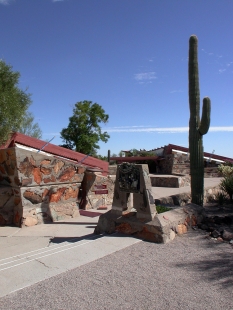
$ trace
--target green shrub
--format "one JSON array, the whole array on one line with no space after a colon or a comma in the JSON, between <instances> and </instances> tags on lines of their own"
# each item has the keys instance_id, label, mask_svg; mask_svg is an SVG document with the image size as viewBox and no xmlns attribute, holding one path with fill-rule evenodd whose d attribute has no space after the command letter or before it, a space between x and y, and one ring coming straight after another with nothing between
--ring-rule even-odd
<instances>
[{"instance_id":1,"label":"green shrub","mask_svg":"<svg viewBox=\"0 0 233 310\"><path fill-rule=\"evenodd\" d=\"M170 210L170 209L166 207L161 205L157 205L156 208L156 209L158 213L159 214Z\"/></svg>"},{"instance_id":2,"label":"green shrub","mask_svg":"<svg viewBox=\"0 0 233 310\"><path fill-rule=\"evenodd\" d=\"M229 175L231 176L223 176L225 177L221 180L220 185L220 189L229 195L231 202L233 199L233 175Z\"/></svg>"},{"instance_id":3,"label":"green shrub","mask_svg":"<svg viewBox=\"0 0 233 310\"><path fill-rule=\"evenodd\" d=\"M219 205L223 205L223 204L226 200L227 198L225 193L223 192L218 192L216 196L217 200L219 204Z\"/></svg>"},{"instance_id":4,"label":"green shrub","mask_svg":"<svg viewBox=\"0 0 233 310\"><path fill-rule=\"evenodd\" d=\"M226 163L222 164L218 166L218 170L221 174L222 175L225 177L229 177L229 176L233 175L233 165L230 163Z\"/></svg>"}]
</instances>

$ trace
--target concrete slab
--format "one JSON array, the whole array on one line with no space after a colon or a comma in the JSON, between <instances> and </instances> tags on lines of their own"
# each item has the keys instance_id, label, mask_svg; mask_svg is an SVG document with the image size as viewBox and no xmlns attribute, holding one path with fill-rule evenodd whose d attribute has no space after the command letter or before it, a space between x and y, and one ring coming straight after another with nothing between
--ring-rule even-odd
<instances>
[{"instance_id":1,"label":"concrete slab","mask_svg":"<svg viewBox=\"0 0 233 310\"><path fill-rule=\"evenodd\" d=\"M97 212L94 210L85 212L86 216L81 216L78 218L51 224L45 224L26 228L8 227L4 227L0 228L1 233L0 240L1 251L0 252L0 287L1 285L0 297L4 296L10 293L61 273L67 271L108 255L140 241L140 240L119 234L108 236L102 235L98 236L93 234L94 229L97 224L99 216L104 211Z\"/></svg>"},{"instance_id":2,"label":"concrete slab","mask_svg":"<svg viewBox=\"0 0 233 310\"><path fill-rule=\"evenodd\" d=\"M115 252L135 243L140 242L140 240L129 237L123 237L119 234L108 236L91 236L80 241L64 242L57 245L49 246L25 253L22 252L20 255L8 257L8 258L0 260L0 280L1 286L0 297L4 296L13 292L61 273L78 267Z\"/></svg>"},{"instance_id":3,"label":"concrete slab","mask_svg":"<svg viewBox=\"0 0 233 310\"><path fill-rule=\"evenodd\" d=\"M186 186L178 188L159 187L152 187L152 194L155 200L163 197L167 197L178 194L186 193L190 193L191 191L191 190L190 186ZM204 178L204 187L206 188L218 186L222 178Z\"/></svg>"},{"instance_id":4,"label":"concrete slab","mask_svg":"<svg viewBox=\"0 0 233 310\"><path fill-rule=\"evenodd\" d=\"M99 216L109 210L95 210L81 211L81 216L78 218L61 221L50 224L45 224L29 227L20 228L16 227L0 227L0 287L1 285L0 297L58 274L82 265L120 250L137 242L142 242L134 237L118 234L97 236L93 234L95 228L98 222ZM171 188L152 187L152 192L155 199L189 191L191 187ZM213 178L209 179L205 179L205 187L217 186L220 182L220 178Z\"/></svg>"}]
</instances>

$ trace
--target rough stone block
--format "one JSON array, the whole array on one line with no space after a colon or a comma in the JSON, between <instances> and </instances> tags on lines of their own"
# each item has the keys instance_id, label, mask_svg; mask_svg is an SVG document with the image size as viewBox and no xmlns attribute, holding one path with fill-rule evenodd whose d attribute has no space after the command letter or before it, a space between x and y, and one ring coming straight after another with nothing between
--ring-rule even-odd
<instances>
[{"instance_id":1,"label":"rough stone block","mask_svg":"<svg viewBox=\"0 0 233 310\"><path fill-rule=\"evenodd\" d=\"M37 225L38 221L36 218L32 217L26 217L26 218L23 223L24 225L28 227Z\"/></svg>"},{"instance_id":2,"label":"rough stone block","mask_svg":"<svg viewBox=\"0 0 233 310\"><path fill-rule=\"evenodd\" d=\"M136 216L136 212L131 212L125 215L119 216L119 214L114 213L114 210L111 210L100 216L97 226L95 229L95 233L112 233L116 231L119 231L148 241L160 243L166 243L171 241L175 238L176 234L183 234L187 232L190 227L195 223L195 226L203 220L204 214L204 209L201 207L194 204L189 204L184 207L177 208L154 216L154 217L151 221L141 220Z\"/></svg>"}]
</instances>

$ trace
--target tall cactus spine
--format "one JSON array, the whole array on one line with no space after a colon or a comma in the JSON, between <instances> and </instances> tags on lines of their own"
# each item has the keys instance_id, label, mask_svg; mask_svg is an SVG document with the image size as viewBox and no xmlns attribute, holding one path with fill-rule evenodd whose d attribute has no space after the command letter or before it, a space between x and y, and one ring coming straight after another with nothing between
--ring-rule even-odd
<instances>
[{"instance_id":1,"label":"tall cactus spine","mask_svg":"<svg viewBox=\"0 0 233 310\"><path fill-rule=\"evenodd\" d=\"M200 121L200 96L199 85L198 62L198 40L196 36L192 35L189 40L189 63L188 67L189 81L189 106L190 110L189 129L189 141L190 163L191 185L191 195L192 203L203 206L204 196L204 168L203 147L203 143L202 136L208 132L210 124L210 117L211 103L209 98L205 97L203 100L202 116Z\"/></svg>"}]
</instances>

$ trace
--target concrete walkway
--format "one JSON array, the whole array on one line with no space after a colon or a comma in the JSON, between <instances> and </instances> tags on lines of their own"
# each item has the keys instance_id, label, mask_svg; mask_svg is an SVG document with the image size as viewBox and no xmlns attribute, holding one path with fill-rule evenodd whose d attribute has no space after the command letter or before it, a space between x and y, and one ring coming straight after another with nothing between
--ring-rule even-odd
<instances>
[{"instance_id":1,"label":"concrete walkway","mask_svg":"<svg viewBox=\"0 0 233 310\"><path fill-rule=\"evenodd\" d=\"M98 236L93 234L94 229L97 224L100 212L85 211L85 215L83 215L78 218L51 224L44 224L27 228L5 227L0 227L0 245L1 249L0 254L0 297L54 276L98 259L141 241L130 237L123 237L118 234L107 236L102 235Z\"/></svg>"},{"instance_id":2,"label":"concrete walkway","mask_svg":"<svg viewBox=\"0 0 233 310\"><path fill-rule=\"evenodd\" d=\"M152 187L152 192L154 199L158 199L163 197L167 197L173 195L184 193L188 193L192 191L191 190L190 186L186 186L184 187L177 188L159 187ZM204 187L206 188L218 186L220 182L221 178L205 178L204 181Z\"/></svg>"},{"instance_id":3,"label":"concrete walkway","mask_svg":"<svg viewBox=\"0 0 233 310\"><path fill-rule=\"evenodd\" d=\"M75 310L101 310L105 309L118 310L145 310L149 309L160 310L180 309L189 310L232 310L233 273L232 246L228 243L221 243L208 239L200 231L190 230L189 233L176 238L168 244L159 244L141 241L102 258L72 269L6 296L0 298L0 310L23 310L27 309L40 310L56 310L60 309ZM112 243L105 243L105 246L112 246ZM78 254L86 255L84 250ZM48 264L43 268L48 271ZM93 252L97 251L95 246ZM31 275L29 270L28 277ZM1 282L1 290L3 286Z\"/></svg>"},{"instance_id":4,"label":"concrete walkway","mask_svg":"<svg viewBox=\"0 0 233 310\"><path fill-rule=\"evenodd\" d=\"M97 225L100 214L107 211L90 210L86 211L81 210L81 215L79 218L47 224L24 228L12 227L0 227L0 245L1 249L0 254L0 297L1 297L28 286L64 272L89 263L125 248L129 246L142 241L128 236L118 234L97 236L93 234L95 226ZM153 187L153 195L155 199L181 193L190 191L190 187L176 188L169 188ZM211 179L205 179L205 187L210 187L218 185L220 180L219 178L213 178Z\"/></svg>"}]
</instances>

